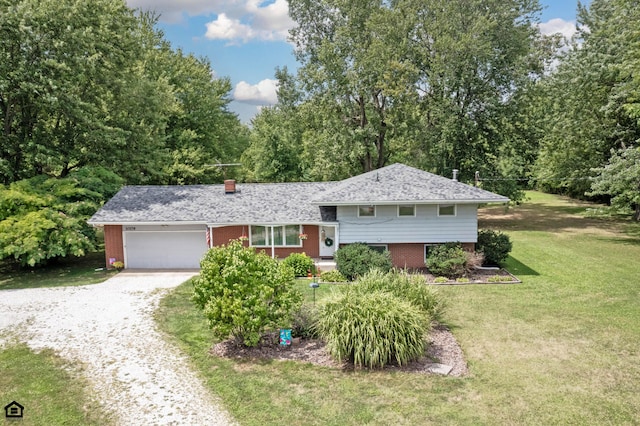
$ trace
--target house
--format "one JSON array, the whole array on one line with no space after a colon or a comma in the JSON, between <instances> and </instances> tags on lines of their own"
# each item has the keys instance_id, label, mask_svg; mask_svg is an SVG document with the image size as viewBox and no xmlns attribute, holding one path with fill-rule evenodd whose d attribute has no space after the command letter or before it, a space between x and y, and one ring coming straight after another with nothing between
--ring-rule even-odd
<instances>
[{"instance_id":1,"label":"house","mask_svg":"<svg viewBox=\"0 0 640 426\"><path fill-rule=\"evenodd\" d=\"M23 406L19 403L15 401L13 401L4 407L5 413L5 417L8 419L22 418L24 414L24 406Z\"/></svg>"},{"instance_id":2,"label":"house","mask_svg":"<svg viewBox=\"0 0 640 426\"><path fill-rule=\"evenodd\" d=\"M233 239L243 238L245 245L263 249L272 256L282 258L293 252L304 252L314 258L332 258L336 249L345 244L361 242L390 251L394 264L400 267L422 267L429 246L457 240L472 250L477 239L477 208L480 203L507 203L508 198L450 179L401 164L395 164L337 182L266 183L239 184L229 179L222 185L156 186L125 186L89 220L90 225L104 227L106 259L124 262L126 268L197 268L207 248L224 244Z\"/></svg>"}]
</instances>

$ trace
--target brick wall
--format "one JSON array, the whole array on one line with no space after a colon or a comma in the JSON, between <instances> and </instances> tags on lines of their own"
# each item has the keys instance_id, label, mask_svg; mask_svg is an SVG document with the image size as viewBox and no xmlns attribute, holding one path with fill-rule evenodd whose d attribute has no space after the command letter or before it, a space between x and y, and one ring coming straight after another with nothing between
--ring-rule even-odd
<instances>
[{"instance_id":1,"label":"brick wall","mask_svg":"<svg viewBox=\"0 0 640 426\"><path fill-rule=\"evenodd\" d=\"M386 245L391 255L392 261L394 266L400 268L425 268L424 243L394 243ZM463 248L468 251L472 251L476 248L474 243L462 243ZM341 244L340 247L342 247L346 244Z\"/></svg>"},{"instance_id":2,"label":"brick wall","mask_svg":"<svg viewBox=\"0 0 640 426\"><path fill-rule=\"evenodd\" d=\"M112 267L109 262L109 259L114 258L118 261L124 262L123 238L122 227L121 225L105 225L104 228L105 256L105 261L107 268L111 269Z\"/></svg>"},{"instance_id":3,"label":"brick wall","mask_svg":"<svg viewBox=\"0 0 640 426\"><path fill-rule=\"evenodd\" d=\"M284 258L293 253L304 253L313 258L319 257L319 227L316 225L304 225L304 231L308 236L307 240L303 240L303 247L275 247L275 255L279 258ZM213 229L213 245L216 246L226 244L231 240L239 238L244 233L247 237L249 234L249 226L229 226ZM271 247L261 247L256 250L264 250L267 255L271 255ZM245 240L244 245L248 246L249 242Z\"/></svg>"},{"instance_id":4,"label":"brick wall","mask_svg":"<svg viewBox=\"0 0 640 426\"><path fill-rule=\"evenodd\" d=\"M425 266L424 249L424 244L418 243L419 244L406 243L402 244L388 244L388 249L391 255L394 266L401 268L422 268Z\"/></svg>"}]
</instances>

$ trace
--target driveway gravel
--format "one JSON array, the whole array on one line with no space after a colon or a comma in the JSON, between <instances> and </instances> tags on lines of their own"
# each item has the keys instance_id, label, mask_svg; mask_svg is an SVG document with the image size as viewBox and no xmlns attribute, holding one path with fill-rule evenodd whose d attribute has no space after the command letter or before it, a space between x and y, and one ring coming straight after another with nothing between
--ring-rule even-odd
<instances>
[{"instance_id":1,"label":"driveway gravel","mask_svg":"<svg viewBox=\"0 0 640 426\"><path fill-rule=\"evenodd\" d=\"M15 341L23 342L36 351L46 348L51 348L81 371L94 389L97 397L106 411L112 414L117 424L130 425L225 425L234 423L229 414L220 408L220 402L203 385L189 366L187 358L162 338L154 323L153 313L163 295L195 274L186 272L148 273L123 272L101 284L75 287L4 290L0 291L0 346Z\"/></svg>"}]
</instances>

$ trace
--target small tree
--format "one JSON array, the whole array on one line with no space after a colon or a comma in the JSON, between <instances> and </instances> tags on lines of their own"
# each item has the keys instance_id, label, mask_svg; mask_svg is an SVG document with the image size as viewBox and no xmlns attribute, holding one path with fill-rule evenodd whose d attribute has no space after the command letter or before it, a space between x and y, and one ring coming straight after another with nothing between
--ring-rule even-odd
<instances>
[{"instance_id":1,"label":"small tree","mask_svg":"<svg viewBox=\"0 0 640 426\"><path fill-rule=\"evenodd\" d=\"M302 297L293 284L294 274L292 269L262 253L256 253L254 248L245 248L239 240L233 240L228 245L210 249L201 262L201 273L194 281L194 302L204 312L215 336L221 339L232 337L249 347L257 345L262 335L268 328L290 325L292 315L301 305Z\"/></svg>"}]
</instances>

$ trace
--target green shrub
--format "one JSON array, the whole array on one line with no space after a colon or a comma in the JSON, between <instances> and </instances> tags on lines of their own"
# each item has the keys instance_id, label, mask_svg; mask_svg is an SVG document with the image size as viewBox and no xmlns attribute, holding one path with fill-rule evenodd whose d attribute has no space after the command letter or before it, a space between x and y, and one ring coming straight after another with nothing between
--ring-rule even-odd
<instances>
[{"instance_id":1,"label":"green shrub","mask_svg":"<svg viewBox=\"0 0 640 426\"><path fill-rule=\"evenodd\" d=\"M403 365L422 356L425 348L425 339L428 328L424 320L424 312L410 303L383 291L361 292L350 286L343 291L335 294L324 303L320 308L316 327L321 338L326 341L328 352L339 361L350 360L355 366L373 368L382 367L392 362Z\"/></svg>"},{"instance_id":2,"label":"green shrub","mask_svg":"<svg viewBox=\"0 0 640 426\"><path fill-rule=\"evenodd\" d=\"M292 253L281 262L284 264L290 266L293 270L296 277L306 277L309 272L315 273L315 265L313 259L304 253Z\"/></svg>"},{"instance_id":3,"label":"green shrub","mask_svg":"<svg viewBox=\"0 0 640 426\"><path fill-rule=\"evenodd\" d=\"M331 270L329 271L323 272L320 277L322 281L327 282L348 282L347 278L339 271L337 270Z\"/></svg>"},{"instance_id":4,"label":"green shrub","mask_svg":"<svg viewBox=\"0 0 640 426\"><path fill-rule=\"evenodd\" d=\"M317 312L313 306L305 305L293 314L292 331L292 337L311 338L317 337L315 326L317 316Z\"/></svg>"},{"instance_id":5,"label":"green shrub","mask_svg":"<svg viewBox=\"0 0 640 426\"><path fill-rule=\"evenodd\" d=\"M458 277L460 278L456 278L456 282L459 283L469 283L470 281L470 279L465 277Z\"/></svg>"},{"instance_id":6,"label":"green shrub","mask_svg":"<svg viewBox=\"0 0 640 426\"><path fill-rule=\"evenodd\" d=\"M453 278L464 275L466 269L467 255L459 243L448 243L436 246L430 248L426 261L427 268L433 275L441 275Z\"/></svg>"},{"instance_id":7,"label":"green shrub","mask_svg":"<svg viewBox=\"0 0 640 426\"><path fill-rule=\"evenodd\" d=\"M294 275L290 267L282 264L263 253L256 253L252 247L242 247L242 242L235 240L224 246L216 247L208 251L201 262L201 273L193 280L194 288L193 301L203 311L216 338L224 339L231 336L249 346L256 346L263 333L270 327L290 327L292 314L301 306L302 296L293 283Z\"/></svg>"},{"instance_id":8,"label":"green shrub","mask_svg":"<svg viewBox=\"0 0 640 426\"><path fill-rule=\"evenodd\" d=\"M478 241L476 245L476 250L484 255L484 265L497 265L506 260L512 248L512 243L508 235L495 230L480 230L478 233Z\"/></svg>"},{"instance_id":9,"label":"green shrub","mask_svg":"<svg viewBox=\"0 0 640 426\"><path fill-rule=\"evenodd\" d=\"M395 269L387 273L384 273L378 270L371 271L359 278L354 284L358 291L364 292L381 291L387 291L397 297L407 301L425 312L425 320L429 323L433 320L438 321L442 321L445 308L445 303L443 299L435 288L427 284L425 278L420 275L412 275Z\"/></svg>"},{"instance_id":10,"label":"green shrub","mask_svg":"<svg viewBox=\"0 0 640 426\"><path fill-rule=\"evenodd\" d=\"M434 283L446 283L450 281L449 278L443 276L439 276L434 279Z\"/></svg>"},{"instance_id":11,"label":"green shrub","mask_svg":"<svg viewBox=\"0 0 640 426\"><path fill-rule=\"evenodd\" d=\"M363 243L353 243L340 248L336 251L335 256L337 269L348 279L352 281L359 276L363 275L371 269L379 269L385 272L389 271L392 267L391 255L388 251L381 253L372 249Z\"/></svg>"}]
</instances>

